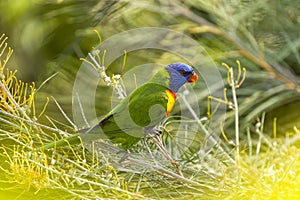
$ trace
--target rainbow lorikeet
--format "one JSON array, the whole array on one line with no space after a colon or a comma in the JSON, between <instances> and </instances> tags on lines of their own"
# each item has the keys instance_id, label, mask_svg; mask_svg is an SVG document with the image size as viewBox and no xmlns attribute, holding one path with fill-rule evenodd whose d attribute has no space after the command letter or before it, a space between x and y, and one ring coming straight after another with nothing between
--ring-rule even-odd
<instances>
[{"instance_id":1,"label":"rainbow lorikeet","mask_svg":"<svg viewBox=\"0 0 300 200\"><path fill-rule=\"evenodd\" d=\"M108 138L113 143L121 145L122 149L126 150L142 138L165 117L169 115L176 101L176 94L180 87L184 85L187 82L195 82L199 79L191 66L181 63L173 63L161 69L148 81L136 89L107 114L100 122L91 128L85 130L68 137L52 143L43 145L42 149L48 149L57 146L67 145L67 143L74 144L79 144L82 140L83 142L93 140L104 138Z\"/></svg>"}]
</instances>

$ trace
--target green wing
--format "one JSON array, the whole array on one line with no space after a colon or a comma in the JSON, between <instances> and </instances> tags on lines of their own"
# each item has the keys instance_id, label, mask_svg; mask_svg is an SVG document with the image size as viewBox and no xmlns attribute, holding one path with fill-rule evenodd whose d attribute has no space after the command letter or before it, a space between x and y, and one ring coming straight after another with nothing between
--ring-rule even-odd
<instances>
[{"instance_id":1,"label":"green wing","mask_svg":"<svg viewBox=\"0 0 300 200\"><path fill-rule=\"evenodd\" d=\"M168 101L166 96L166 92L167 88L158 84L154 83L147 83L141 87L136 90L130 97L129 104L129 112L132 120L138 125L142 127L146 127L153 126L157 125L162 119L164 117L167 110L167 103Z\"/></svg>"},{"instance_id":2,"label":"green wing","mask_svg":"<svg viewBox=\"0 0 300 200\"><path fill-rule=\"evenodd\" d=\"M110 139L113 143L117 143L121 144L123 149L128 149L139 140L144 137L144 128L152 127L156 125L164 118L167 108L166 87L153 83L147 83L137 89L127 97L110 112L105 118L101 120L99 124L86 134L98 134L101 132L105 134L106 138Z\"/></svg>"}]
</instances>

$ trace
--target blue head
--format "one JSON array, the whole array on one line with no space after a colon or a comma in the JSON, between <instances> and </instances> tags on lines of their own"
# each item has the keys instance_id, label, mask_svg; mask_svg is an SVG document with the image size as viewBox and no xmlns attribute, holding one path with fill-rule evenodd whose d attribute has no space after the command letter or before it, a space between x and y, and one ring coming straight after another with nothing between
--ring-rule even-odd
<instances>
[{"instance_id":1,"label":"blue head","mask_svg":"<svg viewBox=\"0 0 300 200\"><path fill-rule=\"evenodd\" d=\"M194 82L194 83L198 80L198 76L195 73L192 67L186 64L182 63L172 63L165 67L169 73L170 75L170 90L174 91L172 92L177 92L179 88L187 82Z\"/></svg>"}]
</instances>

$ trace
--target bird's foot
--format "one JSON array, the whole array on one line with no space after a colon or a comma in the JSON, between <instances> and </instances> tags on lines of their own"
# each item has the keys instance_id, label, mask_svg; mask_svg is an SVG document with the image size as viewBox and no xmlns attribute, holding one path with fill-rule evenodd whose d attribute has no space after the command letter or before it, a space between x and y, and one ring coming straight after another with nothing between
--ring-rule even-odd
<instances>
[{"instance_id":1,"label":"bird's foot","mask_svg":"<svg viewBox=\"0 0 300 200\"><path fill-rule=\"evenodd\" d=\"M116 153L118 154L124 154L122 156L118 162L119 163L120 163L126 160L130 155L130 151L128 150L121 150Z\"/></svg>"},{"instance_id":2,"label":"bird's foot","mask_svg":"<svg viewBox=\"0 0 300 200\"><path fill-rule=\"evenodd\" d=\"M150 137L160 136L163 132L160 128L157 128L155 127L151 129L147 132L147 136Z\"/></svg>"}]
</instances>

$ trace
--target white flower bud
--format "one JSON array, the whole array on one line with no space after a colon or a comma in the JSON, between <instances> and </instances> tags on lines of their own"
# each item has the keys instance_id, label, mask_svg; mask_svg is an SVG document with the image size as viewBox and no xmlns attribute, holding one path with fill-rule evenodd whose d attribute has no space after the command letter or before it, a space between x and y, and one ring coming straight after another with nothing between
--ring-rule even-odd
<instances>
[{"instance_id":1,"label":"white flower bud","mask_svg":"<svg viewBox=\"0 0 300 200\"><path fill-rule=\"evenodd\" d=\"M117 74L115 75L111 78L118 80L122 77L121 76L120 74Z\"/></svg>"}]
</instances>

